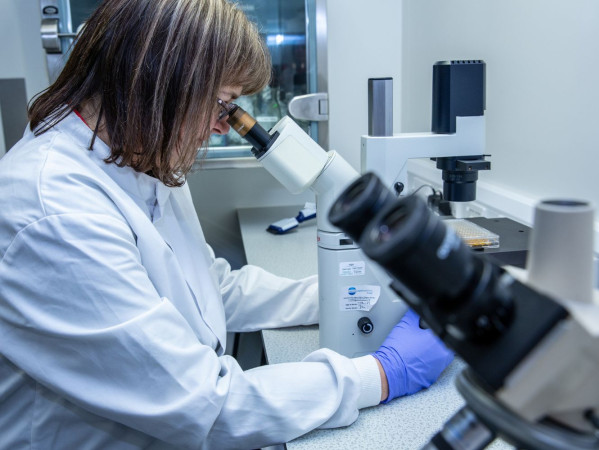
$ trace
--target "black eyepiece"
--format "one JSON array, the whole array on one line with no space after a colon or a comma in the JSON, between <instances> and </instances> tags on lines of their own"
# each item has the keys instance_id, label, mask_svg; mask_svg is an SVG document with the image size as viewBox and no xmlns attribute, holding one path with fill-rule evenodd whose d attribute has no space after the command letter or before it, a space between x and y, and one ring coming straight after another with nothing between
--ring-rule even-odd
<instances>
[{"instance_id":1,"label":"black eyepiece","mask_svg":"<svg viewBox=\"0 0 599 450\"><path fill-rule=\"evenodd\" d=\"M475 254L450 227L446 226L440 218L431 213L423 200L413 195L396 199L374 174L366 174L347 188L330 210L329 220L357 241L366 255L382 266L401 285L405 299L421 314L434 320L437 329L448 330L464 339L489 340L501 335L512 319L512 306L510 292L502 278L503 270Z\"/></svg>"},{"instance_id":2,"label":"black eyepiece","mask_svg":"<svg viewBox=\"0 0 599 450\"><path fill-rule=\"evenodd\" d=\"M329 221L335 226L341 229L356 242L360 240L362 232L371 218L386 205L395 201L395 196L383 184L379 178L372 173L367 173L355 181L349 186L343 192L330 210L329 215Z\"/></svg>"}]
</instances>

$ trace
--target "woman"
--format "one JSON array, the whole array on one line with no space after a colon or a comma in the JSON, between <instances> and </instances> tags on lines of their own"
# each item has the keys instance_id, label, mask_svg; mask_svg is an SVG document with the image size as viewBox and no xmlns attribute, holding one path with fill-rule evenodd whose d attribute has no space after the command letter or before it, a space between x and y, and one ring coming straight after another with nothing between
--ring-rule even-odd
<instances>
[{"instance_id":1,"label":"woman","mask_svg":"<svg viewBox=\"0 0 599 450\"><path fill-rule=\"evenodd\" d=\"M57 81L34 101L29 109L30 127L23 138L0 162L0 381L0 428L5 448L254 448L289 440L317 427L349 426L357 417L358 409L430 386L452 357L430 332L418 329L417 318L410 312L375 355L349 359L323 348L302 362L262 367L244 372L234 359L224 354L226 333L317 322L317 286L314 277L298 281L279 278L251 266L233 272L225 261L215 258L203 237L185 180L198 151L212 133L226 133L229 125L218 119L217 97L225 101L260 90L270 79L270 60L255 28L239 10L225 0L106 0L89 19Z\"/></svg>"}]
</instances>

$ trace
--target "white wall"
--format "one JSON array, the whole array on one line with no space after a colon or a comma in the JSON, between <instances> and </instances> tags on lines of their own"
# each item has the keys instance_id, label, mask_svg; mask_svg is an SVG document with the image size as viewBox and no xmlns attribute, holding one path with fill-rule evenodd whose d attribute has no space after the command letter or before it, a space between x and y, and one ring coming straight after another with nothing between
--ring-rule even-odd
<instances>
[{"instance_id":1,"label":"white wall","mask_svg":"<svg viewBox=\"0 0 599 450\"><path fill-rule=\"evenodd\" d=\"M327 0L328 49L329 135L329 148L338 151L358 170L360 169L360 156L361 136L368 133L368 78L389 77L394 78L394 131L399 132L401 117L400 100L402 56L402 0Z\"/></svg>"},{"instance_id":2,"label":"white wall","mask_svg":"<svg viewBox=\"0 0 599 450\"><path fill-rule=\"evenodd\" d=\"M0 18L0 61L0 78L25 78L27 95L30 98L48 86L48 79L43 48L41 43L40 30L40 8L38 0L0 0L0 7L2 11Z\"/></svg>"},{"instance_id":3,"label":"white wall","mask_svg":"<svg viewBox=\"0 0 599 450\"><path fill-rule=\"evenodd\" d=\"M403 39L402 132L430 130L432 65L436 60L459 59L484 59L487 64L487 152L491 154L492 171L479 174L481 180L530 198L567 197L589 199L599 206L599 77L599 2L592 0L561 1L557 0L504 0L500 2L488 0L404 0Z\"/></svg>"}]
</instances>

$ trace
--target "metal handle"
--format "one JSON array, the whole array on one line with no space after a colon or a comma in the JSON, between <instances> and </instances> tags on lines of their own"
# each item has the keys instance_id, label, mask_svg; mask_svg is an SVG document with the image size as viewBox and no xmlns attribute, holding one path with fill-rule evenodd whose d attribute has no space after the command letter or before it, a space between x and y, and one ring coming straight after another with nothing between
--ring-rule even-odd
<instances>
[{"instance_id":1,"label":"metal handle","mask_svg":"<svg viewBox=\"0 0 599 450\"><path fill-rule=\"evenodd\" d=\"M62 47L61 38L76 38L78 33L59 33L59 19L55 18L46 18L42 19L40 33L41 33L42 45L46 52L50 54L62 53Z\"/></svg>"},{"instance_id":2,"label":"metal handle","mask_svg":"<svg viewBox=\"0 0 599 450\"><path fill-rule=\"evenodd\" d=\"M372 78L368 79L368 136L393 136L393 79L389 77L386 78Z\"/></svg>"},{"instance_id":3,"label":"metal handle","mask_svg":"<svg viewBox=\"0 0 599 450\"><path fill-rule=\"evenodd\" d=\"M293 97L288 106L289 115L298 120L317 121L328 121L328 93L315 93Z\"/></svg>"}]
</instances>

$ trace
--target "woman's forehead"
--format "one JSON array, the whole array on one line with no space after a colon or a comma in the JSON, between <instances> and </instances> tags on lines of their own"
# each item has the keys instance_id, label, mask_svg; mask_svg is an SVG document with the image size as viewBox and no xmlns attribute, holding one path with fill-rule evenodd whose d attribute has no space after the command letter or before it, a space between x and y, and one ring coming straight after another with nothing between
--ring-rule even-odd
<instances>
[{"instance_id":1,"label":"woman's forehead","mask_svg":"<svg viewBox=\"0 0 599 450\"><path fill-rule=\"evenodd\" d=\"M223 86L219 91L219 98L220 98L225 101L229 101L238 98L241 94L242 90L242 86Z\"/></svg>"}]
</instances>

